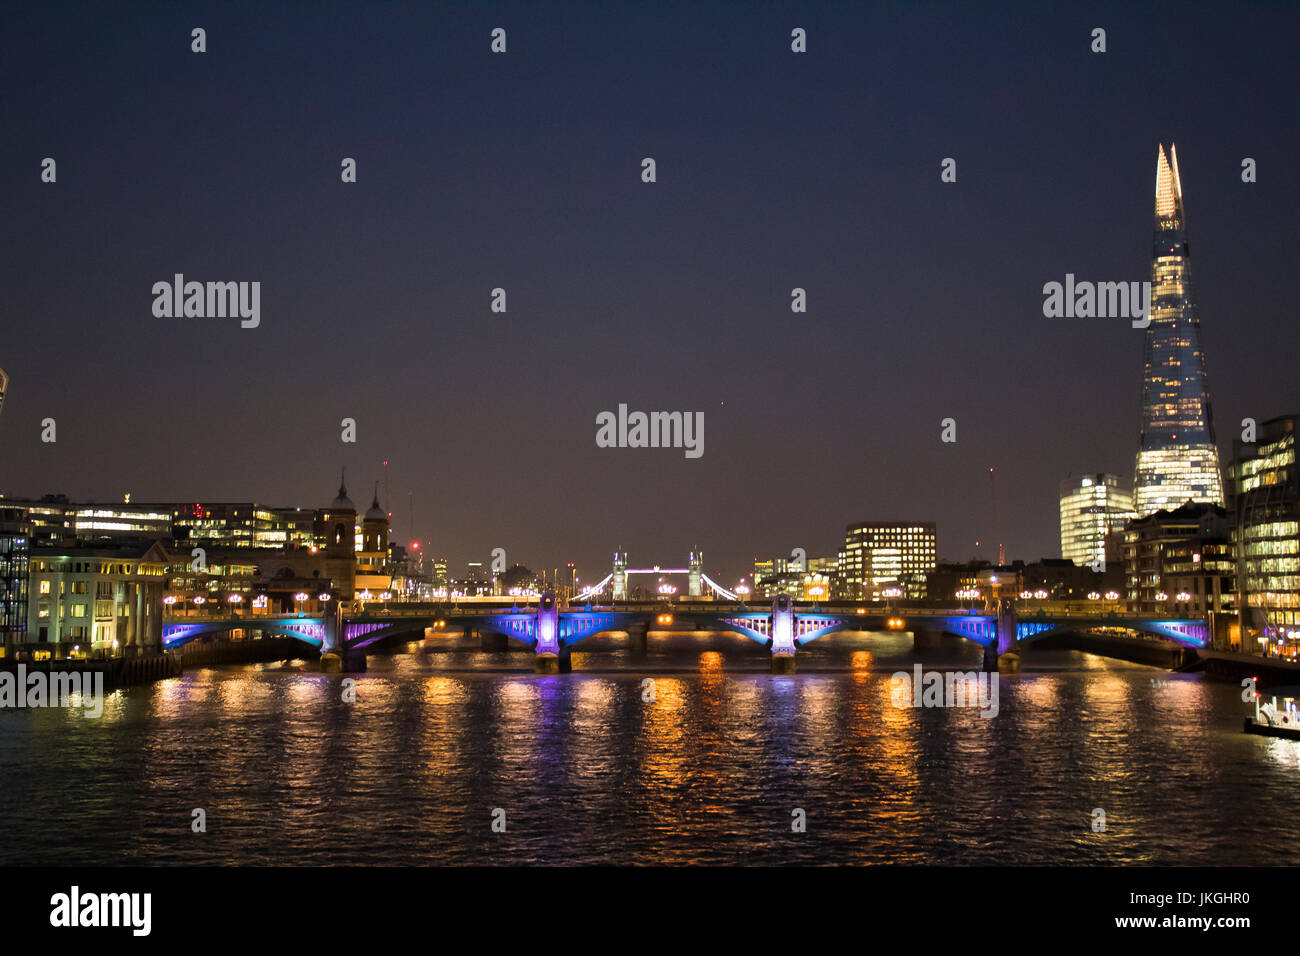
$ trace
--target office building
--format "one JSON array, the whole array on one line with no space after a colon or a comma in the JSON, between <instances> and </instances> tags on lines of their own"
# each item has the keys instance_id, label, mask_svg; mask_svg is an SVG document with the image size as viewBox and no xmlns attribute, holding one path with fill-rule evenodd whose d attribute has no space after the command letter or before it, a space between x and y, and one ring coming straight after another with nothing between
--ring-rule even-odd
<instances>
[{"instance_id":1,"label":"office building","mask_svg":"<svg viewBox=\"0 0 1300 956\"><path fill-rule=\"evenodd\" d=\"M1123 527L1134 516L1132 496L1115 475L1093 474L1060 482L1060 521L1061 558L1104 572L1107 562L1107 536Z\"/></svg>"},{"instance_id":2,"label":"office building","mask_svg":"<svg viewBox=\"0 0 1300 956\"><path fill-rule=\"evenodd\" d=\"M926 576L936 568L936 528L934 522L862 522L848 525L840 575L843 592L852 600L877 600L886 589L901 588L904 597L911 599L924 598L926 593Z\"/></svg>"},{"instance_id":3,"label":"office building","mask_svg":"<svg viewBox=\"0 0 1300 956\"><path fill-rule=\"evenodd\" d=\"M1234 442L1234 455L1228 471L1228 510L1236 519L1235 541L1239 549L1238 586L1244 597L1243 606L1246 627L1257 639L1261 636L1275 646L1279 641L1293 648L1300 640L1300 485L1298 481L1296 434L1300 416L1278 417L1258 424L1255 443Z\"/></svg>"}]
</instances>

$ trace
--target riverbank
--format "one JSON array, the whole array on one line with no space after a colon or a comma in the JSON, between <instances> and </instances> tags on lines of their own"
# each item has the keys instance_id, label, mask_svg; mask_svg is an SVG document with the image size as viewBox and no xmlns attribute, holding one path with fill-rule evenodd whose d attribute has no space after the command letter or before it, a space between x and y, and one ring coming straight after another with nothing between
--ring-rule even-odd
<instances>
[{"instance_id":1,"label":"riverbank","mask_svg":"<svg viewBox=\"0 0 1300 956\"><path fill-rule=\"evenodd\" d=\"M35 661L20 661L6 659L0 662L0 670L16 674L20 663L27 674L40 673L48 675L73 672L103 675L103 685L107 688L139 685L182 675L182 660L176 653L163 652L126 658L97 659L93 660L70 659Z\"/></svg>"},{"instance_id":2,"label":"riverbank","mask_svg":"<svg viewBox=\"0 0 1300 956\"><path fill-rule=\"evenodd\" d=\"M102 673L104 687L109 688L139 685L181 676L185 670L222 664L246 664L288 660L319 660L319 651L304 642L289 637L276 637L257 640L193 642L179 649L129 657L95 659L21 660L27 674L40 673L48 675L72 672L95 674ZM20 662L14 659L0 659L0 671L15 673Z\"/></svg>"}]
</instances>

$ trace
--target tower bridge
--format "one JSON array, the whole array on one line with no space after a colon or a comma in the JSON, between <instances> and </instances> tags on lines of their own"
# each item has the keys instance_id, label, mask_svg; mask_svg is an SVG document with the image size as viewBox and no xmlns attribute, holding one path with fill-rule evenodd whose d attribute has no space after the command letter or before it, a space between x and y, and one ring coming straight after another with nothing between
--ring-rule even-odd
<instances>
[{"instance_id":1,"label":"tower bridge","mask_svg":"<svg viewBox=\"0 0 1300 956\"><path fill-rule=\"evenodd\" d=\"M578 594L575 599L585 601L602 593L607 594L614 601L626 601L629 597L629 575L688 575L688 595L692 597L703 597L703 588L707 585L710 590L731 600L737 600L736 595L721 588L703 574L703 553L697 549L690 551L687 568L665 568L658 565L646 568L628 568L627 563L627 552L615 551L612 572L595 585Z\"/></svg>"},{"instance_id":2,"label":"tower bridge","mask_svg":"<svg viewBox=\"0 0 1300 956\"><path fill-rule=\"evenodd\" d=\"M537 673L558 673L570 670L570 651L577 643L600 633L624 631L633 650L644 654L651 629L666 616L663 600L562 606L554 594L545 594L532 606L479 603L468 607L444 604L399 604L353 614L341 607L323 616L244 613L206 618L183 617L163 620L163 647L173 649L197 638L248 629L294 638L322 651L322 670L364 671L366 652L378 643L404 634L457 630L481 640L483 648L505 650L511 638L533 649ZM1210 634L1207 620L1118 614L1063 613L1018 615L1014 601L1002 598L996 607L982 611L929 608L884 609L845 602L801 602L781 594L769 606L711 600L701 596L693 602L689 596L671 604L673 623L738 633L769 649L773 673L794 673L798 647L841 631L911 631L917 644L941 634L965 638L983 647L985 670L1015 669L1019 649L1047 636L1062 633L1121 634L1134 640L1157 640L1171 646L1207 649Z\"/></svg>"}]
</instances>

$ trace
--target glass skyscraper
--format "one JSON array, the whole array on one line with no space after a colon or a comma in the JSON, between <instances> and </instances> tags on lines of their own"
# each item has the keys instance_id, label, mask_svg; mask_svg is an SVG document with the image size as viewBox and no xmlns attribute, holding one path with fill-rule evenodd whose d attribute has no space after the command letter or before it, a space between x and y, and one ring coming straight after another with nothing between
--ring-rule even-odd
<instances>
[{"instance_id":1,"label":"glass skyscraper","mask_svg":"<svg viewBox=\"0 0 1300 956\"><path fill-rule=\"evenodd\" d=\"M1223 505L1223 497L1218 452L1215 444L1204 359L1199 340L1199 321L1191 278L1185 214L1175 146L1171 145L1168 158L1162 144L1157 159L1150 323L1146 331L1144 357L1143 423L1134 486L1134 505L1139 516L1178 508L1189 500Z\"/></svg>"},{"instance_id":2,"label":"glass skyscraper","mask_svg":"<svg viewBox=\"0 0 1300 956\"><path fill-rule=\"evenodd\" d=\"M1235 454L1227 472L1230 509L1236 517L1235 539L1240 549L1239 588L1245 596L1246 625L1274 642L1286 641L1292 655L1300 641L1300 548L1300 473L1297 440L1300 415L1281 417L1260 423L1256 443L1234 442ZM1248 651L1258 649L1246 641Z\"/></svg>"}]
</instances>

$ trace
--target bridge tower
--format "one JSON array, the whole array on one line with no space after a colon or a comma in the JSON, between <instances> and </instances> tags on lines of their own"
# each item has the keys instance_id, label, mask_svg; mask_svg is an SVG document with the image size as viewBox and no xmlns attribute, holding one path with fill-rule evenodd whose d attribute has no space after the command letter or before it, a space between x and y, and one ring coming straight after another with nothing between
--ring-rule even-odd
<instances>
[{"instance_id":1,"label":"bridge tower","mask_svg":"<svg viewBox=\"0 0 1300 956\"><path fill-rule=\"evenodd\" d=\"M688 595L692 597L700 597L702 593L702 552L694 550L690 553L689 564Z\"/></svg>"},{"instance_id":2,"label":"bridge tower","mask_svg":"<svg viewBox=\"0 0 1300 956\"><path fill-rule=\"evenodd\" d=\"M795 672L795 613L789 594L779 594L773 602L771 622L772 646L771 672L775 674L791 674Z\"/></svg>"},{"instance_id":3,"label":"bridge tower","mask_svg":"<svg viewBox=\"0 0 1300 956\"><path fill-rule=\"evenodd\" d=\"M614 555L613 573L611 584L611 596L614 601L627 600L627 553L616 551Z\"/></svg>"}]
</instances>

